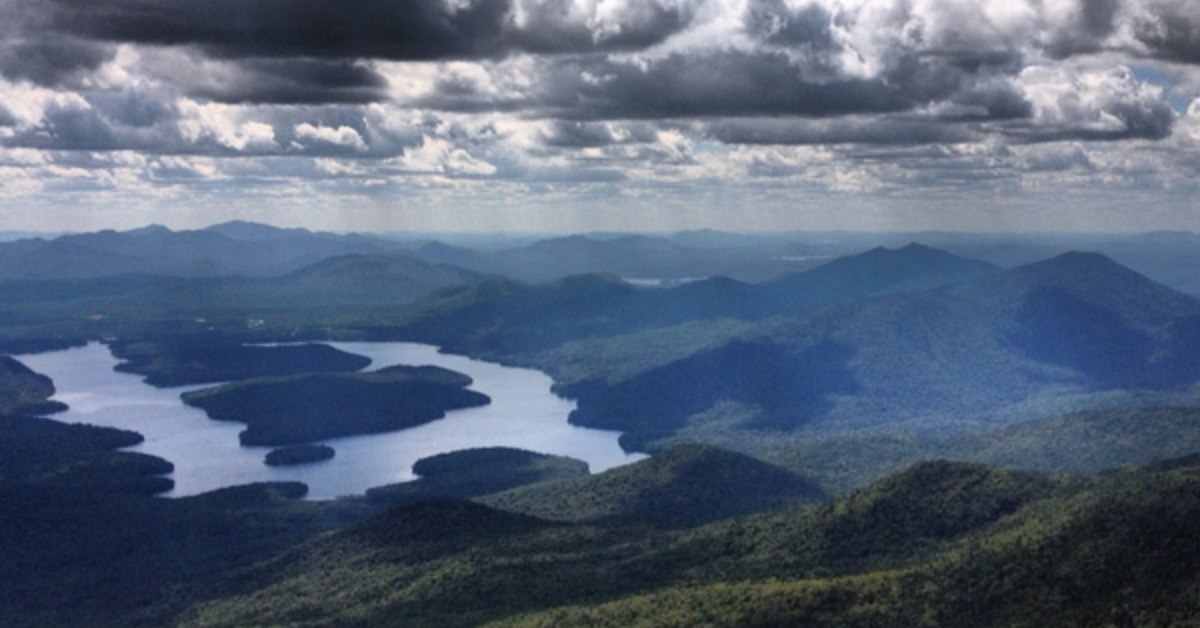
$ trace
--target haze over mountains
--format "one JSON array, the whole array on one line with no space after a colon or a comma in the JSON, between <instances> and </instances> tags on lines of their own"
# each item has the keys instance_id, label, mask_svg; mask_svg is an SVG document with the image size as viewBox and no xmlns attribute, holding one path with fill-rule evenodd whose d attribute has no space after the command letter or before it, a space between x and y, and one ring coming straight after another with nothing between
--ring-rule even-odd
<instances>
[{"instance_id":1,"label":"haze over mountains","mask_svg":"<svg viewBox=\"0 0 1200 628\"><path fill-rule=\"evenodd\" d=\"M161 228L81 235L40 243L48 260L62 247L116 256L140 270L137 275L0 283L10 319L62 324L82 335L136 320L193 316L209 324L230 317L259 322L261 335L340 335L425 341L455 351L513 361L548 371L563 393L579 400L575 423L624 431L627 447L641 449L679 434L731 446L744 438L745 428L723 436L709 429L715 422L796 434L871 428L942 429L1004 422L1114 402L1113 390L1182 391L1200 376L1200 359L1192 348L1200 334L1200 303L1097 253L1069 253L1008 269L913 242L893 249L877 247L753 284L718 276L657 289L639 287L612 273L636 264L685 264L740 238L714 233L682 235L709 248L694 249L665 238L611 235L598 239L575 236L499 251L470 251L482 273L415 258L421 250L447 251L444 245L425 244L414 251L384 240L279 229L248 223L227 223L202 231L177 233ZM155 276L193 263L212 273L198 255L217 252L243 261L242 276ZM606 269L607 274L580 274L534 284L495 275L507 268ZM314 260L275 276L261 276L265 267L283 268ZM1152 242L1189 238L1159 235L1142 236ZM266 262L247 269L244 255ZM117 273L120 263L92 267ZM731 259L720 253L710 259L719 265ZM48 265L66 271L70 263Z\"/></svg>"},{"instance_id":2,"label":"haze over mountains","mask_svg":"<svg viewBox=\"0 0 1200 628\"><path fill-rule=\"evenodd\" d=\"M1190 293L1200 293L1200 279L1187 270L1200 261L1200 235L1186 232L1150 232L1126 236L1110 234L982 234L935 232L891 233L827 232L739 233L705 230L657 234L596 233L564 236L491 235L484 239L462 234L334 234L233 220L196 231L174 231L154 225L139 229L38 237L14 233L11 242L0 237L0 279L56 279L122 275L271 277L285 274L330 257L354 255L402 256L433 265L448 265L480 273L536 282L585 273L607 273L632 279L691 280L719 275L754 283L818 266L837 258L881 247L896 248L915 242L1006 268L1037 261L1072 250L1098 251L1165 284Z\"/></svg>"},{"instance_id":3,"label":"haze over mountains","mask_svg":"<svg viewBox=\"0 0 1200 628\"><path fill-rule=\"evenodd\" d=\"M1200 583L1196 561L1163 558L1193 552L1197 466L1200 437L1200 301L1101 253L1064 250L1056 239L997 240L965 235L926 234L940 247L893 234L594 234L487 247L318 233L237 222L181 233L157 227L0 244L0 258L39 268L5 267L0 282L0 350L20 354L103 340L130 371L160 386L234 381L185 396L215 417L249 424L247 442L317 444L326 436L360 434L439 420L441 409L395 421L375 420L400 406L455 393L483 403L464 375L438 370L428 387L410 386L408 370L356 373L370 360L321 345L322 340L413 341L550 374L557 393L576 401L575 425L621 431L621 447L653 456L594 476L581 461L512 449L469 450L421 460L421 479L330 502L296 502L308 489L298 482L248 486L173 501L146 497L170 488L171 461L117 449L141 442L137 433L64 424L31 416L56 412L53 383L9 357L0 364L0 503L11 516L0 527L0 549L23 576L0 574L0 623L7 625L254 624L302 621L466 625L499 619L523 626L591 621L620 626L639 616L676 624L830 622L875 625L916 622L931 607L949 624L1010 625L1030 602L1049 624L1196 616L1200 609L1182 590ZM1188 285L1186 267L1165 252L1191 246L1188 234L1149 234L1105 241ZM1092 477L1042 476L1039 472L1089 474L1134 465L1150 466ZM676 617L673 604L710 613Z\"/></svg>"}]
</instances>

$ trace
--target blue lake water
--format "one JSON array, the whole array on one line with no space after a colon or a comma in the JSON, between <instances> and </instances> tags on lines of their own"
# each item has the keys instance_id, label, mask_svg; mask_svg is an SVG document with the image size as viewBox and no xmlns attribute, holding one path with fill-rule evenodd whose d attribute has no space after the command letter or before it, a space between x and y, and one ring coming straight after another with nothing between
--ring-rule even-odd
<instances>
[{"instance_id":1,"label":"blue lake water","mask_svg":"<svg viewBox=\"0 0 1200 628\"><path fill-rule=\"evenodd\" d=\"M381 434L324 440L338 452L333 460L292 467L267 467L262 460L270 448L239 446L237 435L245 427L240 423L211 420L203 411L183 405L179 394L205 386L159 389L143 383L140 376L113 371L117 361L102 344L35 355L17 356L24 364L52 378L58 391L54 398L69 405L71 410L53 416L58 421L116 427L142 433L146 442L129 449L162 457L175 464L175 488L167 496L185 496L233 485L264 481L300 481L309 485L311 500L363 493L367 488L413 479L412 463L430 455L474 447L507 446L582 459L596 472L641 459L643 455L626 453L617 445L618 432L570 426L566 421L575 404L550 392L551 379L542 372L439 353L434 346L411 343L374 342L370 343L329 343L340 349L372 358L371 370L399 364L440 366L467 374L475 381L470 387L493 398L489 406L448 412L446 417L418 427Z\"/></svg>"}]
</instances>

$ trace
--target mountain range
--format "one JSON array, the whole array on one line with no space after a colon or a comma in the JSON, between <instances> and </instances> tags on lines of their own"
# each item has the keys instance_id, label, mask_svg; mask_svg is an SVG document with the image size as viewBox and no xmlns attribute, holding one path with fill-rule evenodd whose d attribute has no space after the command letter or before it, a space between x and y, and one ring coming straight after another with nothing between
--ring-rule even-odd
<instances>
[{"instance_id":1,"label":"mountain range","mask_svg":"<svg viewBox=\"0 0 1200 628\"><path fill-rule=\"evenodd\" d=\"M540 367L555 376L560 391L580 403L572 419L577 424L626 431L624 444L637 449L673 435L729 445L762 430L795 434L880 428L942 431L1002 423L1113 402L1126 390L1173 391L1183 395L1200 377L1200 362L1194 349L1200 336L1200 303L1095 253L1072 253L1006 270L914 244L894 250L878 249L765 283L747 284L716 278L666 290L640 290L604 276L586 276L533 286L492 281L440 293L399 324L397 334L463 351Z\"/></svg>"},{"instance_id":2,"label":"mountain range","mask_svg":"<svg viewBox=\"0 0 1200 628\"><path fill-rule=\"evenodd\" d=\"M870 234L765 237L702 231L656 237L600 234L488 248L284 230L239 221L187 233L154 228L0 244L0 350L31 353L99 339L127 363L120 368L173 384L232 379L209 398L256 406L267 425L295 425L297 417L345 424L371 414L328 383L407 379L407 371L321 375L313 371L362 369L366 359L298 341L383 339L428 342L451 351L544 370L576 405L571 423L622 431L621 446L654 455L595 475L581 461L494 447L430 456L413 467L420 479L330 501L303 501L303 483L252 484L179 499L150 498L170 488L171 462L124 449L142 442L141 434L25 416L57 411L53 382L7 356L0 363L0 626L273 625L806 625L891 626L1187 625L1200 615L1200 350L1200 302L1101 253L1058 251L1016 264L974 259L963 250L989 250L1010 259L1055 249L1059 239L1003 240L930 233L938 248L901 240L876 248ZM1145 234L1131 251L1191 247L1189 234ZM740 279L693 271L734 267L750 248L759 256ZM653 289L629 280L671 276L689 280ZM773 256L817 258L773 263L777 271L748 280ZM460 393L466 376L433 374Z\"/></svg>"}]
</instances>

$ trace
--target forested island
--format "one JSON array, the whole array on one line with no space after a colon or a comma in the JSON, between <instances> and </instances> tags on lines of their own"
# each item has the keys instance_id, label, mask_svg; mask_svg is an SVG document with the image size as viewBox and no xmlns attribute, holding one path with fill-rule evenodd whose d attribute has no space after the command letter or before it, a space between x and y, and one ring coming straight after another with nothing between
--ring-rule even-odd
<instances>
[{"instance_id":1,"label":"forested island","mask_svg":"<svg viewBox=\"0 0 1200 628\"><path fill-rule=\"evenodd\" d=\"M334 448L324 445L293 445L274 449L265 456L264 463L269 466L290 466L317 462L332 459L336 453Z\"/></svg>"},{"instance_id":2,"label":"forested island","mask_svg":"<svg viewBox=\"0 0 1200 628\"><path fill-rule=\"evenodd\" d=\"M117 367L120 371L144 375L146 383L161 388L239 380L256 377L281 376L308 373L334 373L359 371L371 364L368 358L341 351L327 345L310 343L260 346L244 344L242 337L217 334L203 334L196 336L166 337L132 340L116 340L109 343L112 354L125 361Z\"/></svg>"},{"instance_id":3,"label":"forested island","mask_svg":"<svg viewBox=\"0 0 1200 628\"><path fill-rule=\"evenodd\" d=\"M419 477L415 480L370 489L366 493L367 500L373 503L395 505L438 499L464 499L482 496L529 484L588 476L588 465L580 460L503 447L490 447L456 451L423 458L414 463L413 472Z\"/></svg>"},{"instance_id":4,"label":"forested island","mask_svg":"<svg viewBox=\"0 0 1200 628\"><path fill-rule=\"evenodd\" d=\"M184 403L203 409L211 418L246 423L247 427L239 436L241 443L248 446L276 446L305 443L334 437L383 432L412 427L441 418L450 410L486 405L490 400L486 395L466 389L472 382L468 376L442 368L429 366L393 366L375 372L339 374L310 374L272 378L256 378L182 394Z\"/></svg>"}]
</instances>

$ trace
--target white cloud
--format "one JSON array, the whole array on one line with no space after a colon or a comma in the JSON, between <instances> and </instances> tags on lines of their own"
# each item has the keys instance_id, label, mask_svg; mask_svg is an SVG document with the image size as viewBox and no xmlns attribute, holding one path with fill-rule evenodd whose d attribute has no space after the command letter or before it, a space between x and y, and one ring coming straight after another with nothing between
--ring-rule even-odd
<instances>
[{"instance_id":1,"label":"white cloud","mask_svg":"<svg viewBox=\"0 0 1200 628\"><path fill-rule=\"evenodd\" d=\"M275 130L270 124L253 119L254 112L247 107L212 103L201 104L190 99L180 99L176 104L180 117L178 124L182 136L191 143L199 143L210 140L223 147L237 151L258 150L270 150L275 148Z\"/></svg>"},{"instance_id":2,"label":"white cloud","mask_svg":"<svg viewBox=\"0 0 1200 628\"><path fill-rule=\"evenodd\" d=\"M395 162L405 169L419 173L442 174L454 174L476 176L489 176L495 174L498 169L492 164L474 157L464 149L456 147L447 139L426 137L420 146L408 150Z\"/></svg>"},{"instance_id":3,"label":"white cloud","mask_svg":"<svg viewBox=\"0 0 1200 628\"><path fill-rule=\"evenodd\" d=\"M358 151L365 151L369 148L359 133L354 129L348 126L331 127L314 125L306 122L295 126L294 131L297 139L304 143L316 142L349 148Z\"/></svg>"}]
</instances>

